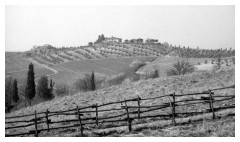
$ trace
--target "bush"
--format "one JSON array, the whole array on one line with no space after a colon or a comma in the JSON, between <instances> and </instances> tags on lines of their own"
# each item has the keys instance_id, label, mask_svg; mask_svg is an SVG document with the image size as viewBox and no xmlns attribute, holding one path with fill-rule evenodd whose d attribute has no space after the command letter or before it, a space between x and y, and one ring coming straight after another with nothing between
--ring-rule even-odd
<instances>
[{"instance_id":1,"label":"bush","mask_svg":"<svg viewBox=\"0 0 240 142\"><path fill-rule=\"evenodd\" d=\"M60 83L62 84L57 84L56 87L55 92L57 95L58 96L64 96L66 93L66 95L69 94L70 90L69 91L69 86L65 84Z\"/></svg>"},{"instance_id":2,"label":"bush","mask_svg":"<svg viewBox=\"0 0 240 142\"><path fill-rule=\"evenodd\" d=\"M190 63L183 60L181 61L179 61L173 65L173 69L168 70L167 73L168 76L179 75L185 75L186 73L190 73L194 72L195 68Z\"/></svg>"},{"instance_id":3,"label":"bush","mask_svg":"<svg viewBox=\"0 0 240 142\"><path fill-rule=\"evenodd\" d=\"M81 78L77 80L74 84L76 90L86 92L86 91L90 91L91 89L91 76L88 74L86 74L84 78Z\"/></svg>"},{"instance_id":4,"label":"bush","mask_svg":"<svg viewBox=\"0 0 240 142\"><path fill-rule=\"evenodd\" d=\"M206 60L203 62L206 64L209 62Z\"/></svg>"},{"instance_id":5,"label":"bush","mask_svg":"<svg viewBox=\"0 0 240 142\"><path fill-rule=\"evenodd\" d=\"M235 63L235 58L232 58L232 61L234 65Z\"/></svg>"},{"instance_id":6,"label":"bush","mask_svg":"<svg viewBox=\"0 0 240 142\"><path fill-rule=\"evenodd\" d=\"M159 71L156 69L154 69L154 70L150 72L143 75L143 79L147 79L151 78L152 79L160 77L159 76Z\"/></svg>"},{"instance_id":7,"label":"bush","mask_svg":"<svg viewBox=\"0 0 240 142\"><path fill-rule=\"evenodd\" d=\"M116 85L118 85L122 83L127 77L127 75L122 73L123 74L121 74L114 76L111 77L107 79L105 83L109 86Z\"/></svg>"},{"instance_id":8,"label":"bush","mask_svg":"<svg viewBox=\"0 0 240 142\"><path fill-rule=\"evenodd\" d=\"M43 76L38 80L37 93L38 97L39 97L45 101L53 99L54 97L53 93L52 93L50 88L48 86L48 80L47 76Z\"/></svg>"}]
</instances>

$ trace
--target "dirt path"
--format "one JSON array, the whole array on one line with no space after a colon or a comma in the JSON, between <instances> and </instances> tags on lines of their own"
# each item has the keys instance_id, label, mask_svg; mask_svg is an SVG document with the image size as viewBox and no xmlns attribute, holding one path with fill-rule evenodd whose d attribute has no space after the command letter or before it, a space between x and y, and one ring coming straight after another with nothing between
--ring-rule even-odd
<instances>
[{"instance_id":1,"label":"dirt path","mask_svg":"<svg viewBox=\"0 0 240 142\"><path fill-rule=\"evenodd\" d=\"M77 74L83 77L86 77L84 75L78 72L76 72L72 70L62 67L57 67L60 69L66 70L73 73Z\"/></svg>"},{"instance_id":2,"label":"dirt path","mask_svg":"<svg viewBox=\"0 0 240 142\"><path fill-rule=\"evenodd\" d=\"M195 65L195 67L199 70L206 70L210 71L214 69L214 65L212 64L203 64L201 65Z\"/></svg>"},{"instance_id":3,"label":"dirt path","mask_svg":"<svg viewBox=\"0 0 240 142\"><path fill-rule=\"evenodd\" d=\"M58 73L59 72L55 69L48 66L44 64L41 64L30 58L29 59L30 61L38 65L43 67L44 68L48 69L54 72L54 74Z\"/></svg>"}]
</instances>

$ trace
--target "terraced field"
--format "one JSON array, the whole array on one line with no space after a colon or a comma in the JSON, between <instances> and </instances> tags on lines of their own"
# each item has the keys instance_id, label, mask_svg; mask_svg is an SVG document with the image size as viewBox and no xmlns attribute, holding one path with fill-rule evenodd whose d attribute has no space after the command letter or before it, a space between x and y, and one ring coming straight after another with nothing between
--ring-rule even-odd
<instances>
[{"instance_id":1,"label":"terraced field","mask_svg":"<svg viewBox=\"0 0 240 142\"><path fill-rule=\"evenodd\" d=\"M12 54L10 55L6 53L6 57L5 70L6 77L10 76L17 79L19 84L20 85L24 83L27 77L28 65L33 61L35 71L35 75L36 79L40 78L41 76L46 75L53 79L57 83L63 83L71 85L74 82L79 78L84 77L84 74L91 73L93 69L97 78L100 78L113 75L118 74L125 71L129 68L129 64L130 64L135 60L139 60L144 62L153 58L154 57L135 57L113 58L109 58L97 59L98 56L101 56L100 53L96 54L91 54L91 50L85 50L80 50L76 50L76 52L72 51L60 52L56 54L47 54L36 56L32 58L24 58L20 56L15 56L18 54ZM83 60L75 58L74 56L80 57L78 53L76 53L82 51L84 51L85 58ZM69 60L68 58L74 59L74 61ZM56 60L56 64L54 64L53 60ZM50 65L47 69L46 65ZM87 60L87 57L92 58ZM69 54L74 55L73 57ZM55 72L51 70L56 70Z\"/></svg>"},{"instance_id":2,"label":"terraced field","mask_svg":"<svg viewBox=\"0 0 240 142\"><path fill-rule=\"evenodd\" d=\"M17 79L20 84L26 79L28 68L28 67L31 62L34 66L35 73L35 77L38 78L43 75L48 75L54 73L50 70L45 68L38 63L37 64L35 60L33 60L34 62L28 58L24 57L24 53L8 52L6 52L5 55L5 73L6 77L10 76ZM42 58L36 57L37 58L41 59ZM43 61L44 63L44 60Z\"/></svg>"}]
</instances>

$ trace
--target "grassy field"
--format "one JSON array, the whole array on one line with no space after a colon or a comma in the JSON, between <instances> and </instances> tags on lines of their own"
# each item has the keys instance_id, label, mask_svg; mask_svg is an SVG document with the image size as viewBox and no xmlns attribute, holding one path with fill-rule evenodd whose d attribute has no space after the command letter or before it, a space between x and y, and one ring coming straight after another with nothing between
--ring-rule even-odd
<instances>
[{"instance_id":1,"label":"grassy field","mask_svg":"<svg viewBox=\"0 0 240 142\"><path fill-rule=\"evenodd\" d=\"M28 68L28 66L31 62L26 58L6 58L5 63L5 73L6 75L10 75L10 74L15 72L27 70ZM40 68L42 68L36 64L35 65L33 62L35 69Z\"/></svg>"},{"instance_id":2,"label":"grassy field","mask_svg":"<svg viewBox=\"0 0 240 142\"><path fill-rule=\"evenodd\" d=\"M91 92L83 93L78 93L74 95L57 98L50 102L46 102L30 107L24 108L6 115L6 116L19 115L33 113L36 109L40 112L48 109L52 111L72 109L76 107L76 105L83 106L91 105L96 103L100 104L115 101L139 97L144 98L155 97L174 92L178 94L201 92L209 89L218 88L235 84L235 66L228 66L216 71L197 71L192 74L181 76L151 79L125 83ZM211 114L205 114L203 115L177 119L177 123L182 123L186 125L170 127L171 120L166 121L155 119L149 119L134 123L133 132L129 134L126 131L126 123L120 125L122 126L115 128L111 128L111 126L116 124L105 125L100 128L91 130L90 131L86 130L87 136L134 136L138 135L143 136L235 136L235 117L231 115L235 113L235 109L231 109L218 112L216 121L210 120ZM64 129L47 133L40 134L40 136L79 136L79 131L76 127L71 129ZM175 112L196 111L201 111L210 106L204 106L196 104L189 108L178 108ZM163 99L158 99L156 100L151 100L142 102L141 105L146 105L146 106L164 103L169 100ZM215 95L235 95L235 89L228 89L224 90L215 91ZM51 120L76 119L76 116L57 116L52 118ZM102 112L98 117L109 116L113 113L117 114L120 112ZM229 102L224 102L220 104L214 104L218 106L235 104L234 100ZM62 126L67 125L64 123L54 126ZM93 113L89 113L86 117L93 115ZM16 133L21 131L21 129L13 132ZM128 103L128 105L137 105L132 103ZM109 109L107 105L106 108L100 108L103 109ZM161 111L151 113L162 113ZM29 128L34 130L34 126ZM85 126L89 129L92 127ZM113 107L121 107L117 105ZM191 97L197 97L196 95ZM186 99L187 97L180 99ZM45 125L40 127L45 127Z\"/></svg>"},{"instance_id":3,"label":"grassy field","mask_svg":"<svg viewBox=\"0 0 240 142\"><path fill-rule=\"evenodd\" d=\"M172 57L159 57L157 59L139 70L138 72L142 74L150 72L155 69L157 69L159 72L159 76L163 77L167 75L166 72L174 66L172 65L178 62L176 61L180 61L183 60L187 61L191 64L195 66L200 65L206 64L205 63L206 60L207 62L207 64L211 64L211 59L207 58L192 58L186 59L188 58ZM221 66L225 66L225 64L224 64ZM232 63L228 63L231 64L232 66ZM228 59L229 61L231 60L229 59ZM221 61L224 62L224 61L225 60Z\"/></svg>"},{"instance_id":4,"label":"grassy field","mask_svg":"<svg viewBox=\"0 0 240 142\"><path fill-rule=\"evenodd\" d=\"M88 74L92 72L94 70L95 74L98 79L118 74L128 70L130 64L135 60L139 60L144 62L154 58L155 57L128 57L124 58L109 58L97 60L81 60L63 63L50 66L47 68L34 62L35 78L37 79L46 74L49 78L53 79L54 82L58 83L62 83L66 84L71 85L78 79L84 77L84 74ZM24 53L8 52L6 52L5 72L6 76L6 77L10 76L17 79L19 84L21 84L25 82L27 76L28 66L31 62L29 59L24 57ZM51 68L56 71L55 73L51 70L48 69Z\"/></svg>"},{"instance_id":5,"label":"grassy field","mask_svg":"<svg viewBox=\"0 0 240 142\"><path fill-rule=\"evenodd\" d=\"M139 61L145 62L154 58L155 57L132 57L128 58L109 58L97 60L84 60L69 62L58 64L52 67L53 68L59 71L57 72L59 73L50 76L55 82L62 83L71 84L74 82L79 78L83 77L84 74L90 74L94 69L95 74L97 78L101 78L118 74L123 72L129 69L129 65L135 60L141 60Z\"/></svg>"}]
</instances>

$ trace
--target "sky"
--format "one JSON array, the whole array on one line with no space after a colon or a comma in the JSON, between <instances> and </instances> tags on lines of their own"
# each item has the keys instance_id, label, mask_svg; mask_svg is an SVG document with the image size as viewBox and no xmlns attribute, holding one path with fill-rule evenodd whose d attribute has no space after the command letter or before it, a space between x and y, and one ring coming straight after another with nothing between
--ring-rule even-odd
<instances>
[{"instance_id":1,"label":"sky","mask_svg":"<svg viewBox=\"0 0 240 142\"><path fill-rule=\"evenodd\" d=\"M29 50L35 45L50 44L57 47L66 46L77 46L86 45L97 40L99 34L104 34L106 38L112 36L124 39L142 38L144 39L151 38L158 39L160 43L167 42L173 45L189 46L191 48L197 48L197 45L201 49L235 48L235 7L230 5L226 6L221 5L217 6L156 6L158 5L150 6L24 6L18 5L20 6L5 6L5 51L25 51Z\"/></svg>"}]
</instances>

